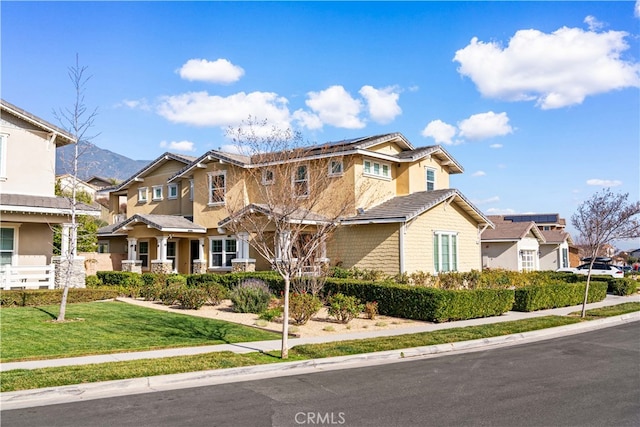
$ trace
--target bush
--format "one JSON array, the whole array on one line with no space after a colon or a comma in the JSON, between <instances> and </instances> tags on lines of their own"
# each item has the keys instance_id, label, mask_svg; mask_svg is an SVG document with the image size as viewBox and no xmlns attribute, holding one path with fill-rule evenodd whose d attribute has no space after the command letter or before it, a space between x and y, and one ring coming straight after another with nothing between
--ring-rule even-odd
<instances>
[{"instance_id":1,"label":"bush","mask_svg":"<svg viewBox=\"0 0 640 427\"><path fill-rule=\"evenodd\" d=\"M214 306L220 304L223 300L227 298L228 291L224 286L218 283L212 282L204 282L200 287L205 290L207 295L207 299L208 303Z\"/></svg>"},{"instance_id":2,"label":"bush","mask_svg":"<svg viewBox=\"0 0 640 427\"><path fill-rule=\"evenodd\" d=\"M177 302L180 294L186 287L182 285L178 284L173 284L164 287L160 292L159 297L160 301L165 305L172 305Z\"/></svg>"},{"instance_id":3,"label":"bush","mask_svg":"<svg viewBox=\"0 0 640 427\"><path fill-rule=\"evenodd\" d=\"M530 286L515 290L515 299L513 310L525 312L583 304L586 283L558 283L555 284ZM592 281L589 286L588 303L601 301L606 297L607 283L599 281Z\"/></svg>"},{"instance_id":4,"label":"bush","mask_svg":"<svg viewBox=\"0 0 640 427\"><path fill-rule=\"evenodd\" d=\"M160 299L160 295L167 286L167 276L163 274L150 274L144 275L143 273L142 277L142 281L145 283L140 287L140 296L148 301L156 301Z\"/></svg>"},{"instance_id":5,"label":"bush","mask_svg":"<svg viewBox=\"0 0 640 427\"><path fill-rule=\"evenodd\" d=\"M180 288L180 290L177 299L179 303L183 308L188 309L193 309L198 310L205 304L208 299L207 290L202 288L189 288L185 286Z\"/></svg>"},{"instance_id":6,"label":"bush","mask_svg":"<svg viewBox=\"0 0 640 427\"><path fill-rule=\"evenodd\" d=\"M0 294L0 305L4 308L11 307L38 306L60 304L62 297L63 289L46 290L42 290L16 290L2 291ZM118 290L114 289L97 289L73 288L68 291L67 303L73 303L90 302L108 299L112 299L118 297Z\"/></svg>"},{"instance_id":7,"label":"bush","mask_svg":"<svg viewBox=\"0 0 640 427\"><path fill-rule=\"evenodd\" d=\"M271 294L267 285L262 281L258 279L246 279L234 289L231 291L230 298L233 304L233 307L236 312L245 313L254 313L258 314L264 312L268 307L271 298Z\"/></svg>"},{"instance_id":8,"label":"bush","mask_svg":"<svg viewBox=\"0 0 640 427\"><path fill-rule=\"evenodd\" d=\"M86 288L97 288L104 285L100 279L95 275L87 275L85 279L85 284Z\"/></svg>"},{"instance_id":9,"label":"bush","mask_svg":"<svg viewBox=\"0 0 640 427\"><path fill-rule=\"evenodd\" d=\"M365 315L367 319L373 320L377 317L378 313L378 303L374 301L375 302L366 302L364 308Z\"/></svg>"},{"instance_id":10,"label":"bush","mask_svg":"<svg viewBox=\"0 0 640 427\"><path fill-rule=\"evenodd\" d=\"M269 308L263 312L259 315L259 319L269 321L274 321L279 318L282 317L283 311L282 306L277 306L279 307L275 307Z\"/></svg>"},{"instance_id":11,"label":"bush","mask_svg":"<svg viewBox=\"0 0 640 427\"><path fill-rule=\"evenodd\" d=\"M328 314L338 320L338 322L345 324L354 318L356 318L364 310L364 305L360 304L360 300L353 296L347 296L341 293L338 293L328 298Z\"/></svg>"},{"instance_id":12,"label":"bush","mask_svg":"<svg viewBox=\"0 0 640 427\"><path fill-rule=\"evenodd\" d=\"M289 317L291 317L296 325L304 325L321 309L323 305L320 299L316 296L306 293L294 293L290 295L289 302Z\"/></svg>"},{"instance_id":13,"label":"bush","mask_svg":"<svg viewBox=\"0 0 640 427\"><path fill-rule=\"evenodd\" d=\"M638 281L628 278L624 278L622 279L616 279L608 283L607 291L615 295L624 296L632 295L637 292Z\"/></svg>"}]
</instances>

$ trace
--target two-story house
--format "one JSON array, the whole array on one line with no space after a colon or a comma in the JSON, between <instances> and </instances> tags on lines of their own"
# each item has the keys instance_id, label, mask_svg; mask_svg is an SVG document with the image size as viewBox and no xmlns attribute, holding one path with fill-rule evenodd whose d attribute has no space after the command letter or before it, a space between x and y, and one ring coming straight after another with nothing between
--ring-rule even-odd
<instances>
[{"instance_id":1,"label":"two-story house","mask_svg":"<svg viewBox=\"0 0 640 427\"><path fill-rule=\"evenodd\" d=\"M57 147L74 143L74 138L69 133L26 111L0 99L0 265L5 273L29 267L33 270L51 264L53 255L53 225L61 224L63 228L63 250L68 250L72 206L69 199L55 196L55 152ZM77 215L99 215L99 209L90 206L79 204L76 210ZM3 275L5 279L4 287L16 287L7 282L9 275ZM28 279L23 276L20 280L24 283Z\"/></svg>"},{"instance_id":2,"label":"two-story house","mask_svg":"<svg viewBox=\"0 0 640 427\"><path fill-rule=\"evenodd\" d=\"M300 196L300 207L311 210L320 221L324 214L319 205L305 206L304 196L314 172L328 174L332 180L321 190L326 209L347 198L338 197L338 192L347 192L352 196L342 210L339 227L323 249L323 259L331 265L379 270L390 275L415 272L467 271L481 268L480 233L493 225L460 191L450 188L450 175L464 172L461 166L442 146L415 148L402 134L394 133L325 144L303 150L302 155L291 159L278 153L251 157L212 150L185 165L186 159L177 160L175 155L165 154L112 192L112 200L126 191L128 199L127 218L98 231L102 239L110 239L112 250L127 250L129 263L142 271L213 272L231 271L236 260L254 260L256 270L270 270L272 260L264 259L245 243L249 238L229 233L230 213L240 206L255 208L267 219L278 207L266 207L261 186L286 189ZM283 179L278 175L279 167L290 161L297 163L290 177ZM246 171L261 170L261 180L248 180Z\"/></svg>"},{"instance_id":3,"label":"two-story house","mask_svg":"<svg viewBox=\"0 0 640 427\"><path fill-rule=\"evenodd\" d=\"M570 235L565 231L566 221L557 214L520 214L516 215L503 215L489 216L490 220L495 224L495 228L487 230L482 233L482 248L483 268L498 268L516 271L556 270L570 266L570 247L573 243Z\"/></svg>"}]
</instances>

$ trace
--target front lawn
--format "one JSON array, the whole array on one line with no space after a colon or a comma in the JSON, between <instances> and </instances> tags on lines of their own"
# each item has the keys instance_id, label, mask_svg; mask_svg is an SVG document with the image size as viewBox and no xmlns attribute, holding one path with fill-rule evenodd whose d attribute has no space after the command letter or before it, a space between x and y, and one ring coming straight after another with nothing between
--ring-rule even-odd
<instances>
[{"instance_id":1,"label":"front lawn","mask_svg":"<svg viewBox=\"0 0 640 427\"><path fill-rule=\"evenodd\" d=\"M0 362L82 356L86 355L148 350L164 348L181 347L280 339L280 334L222 321L160 311L119 302L118 301L68 304L66 316L67 322L59 323L54 322L59 310L59 306L12 308L0 308L0 335L2 339Z\"/></svg>"}]
</instances>

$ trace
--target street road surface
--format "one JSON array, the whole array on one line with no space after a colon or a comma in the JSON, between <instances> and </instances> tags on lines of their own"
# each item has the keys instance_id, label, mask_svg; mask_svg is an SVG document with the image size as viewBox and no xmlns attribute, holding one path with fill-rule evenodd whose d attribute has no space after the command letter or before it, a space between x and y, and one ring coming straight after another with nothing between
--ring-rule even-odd
<instances>
[{"instance_id":1,"label":"street road surface","mask_svg":"<svg viewBox=\"0 0 640 427\"><path fill-rule=\"evenodd\" d=\"M530 426L640 426L640 323L632 322L623 325L546 341L497 349L368 367L213 386L119 397L75 403L6 411L1 412L1 427L22 426L277 426Z\"/></svg>"}]
</instances>

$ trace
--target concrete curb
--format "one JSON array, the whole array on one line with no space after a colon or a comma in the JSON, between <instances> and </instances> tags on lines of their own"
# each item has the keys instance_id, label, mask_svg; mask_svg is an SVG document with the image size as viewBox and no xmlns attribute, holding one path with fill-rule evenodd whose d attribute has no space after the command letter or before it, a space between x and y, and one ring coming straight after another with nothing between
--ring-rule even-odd
<instances>
[{"instance_id":1,"label":"concrete curb","mask_svg":"<svg viewBox=\"0 0 640 427\"><path fill-rule=\"evenodd\" d=\"M400 362L466 352L478 351L533 342L581 333L640 320L640 311L627 314L570 325L497 337L421 347L303 361L299 362L287 362L253 366L148 377L20 391L0 393L0 410L6 410L75 402L112 397L186 388L190 388L276 377L287 376Z\"/></svg>"}]
</instances>

